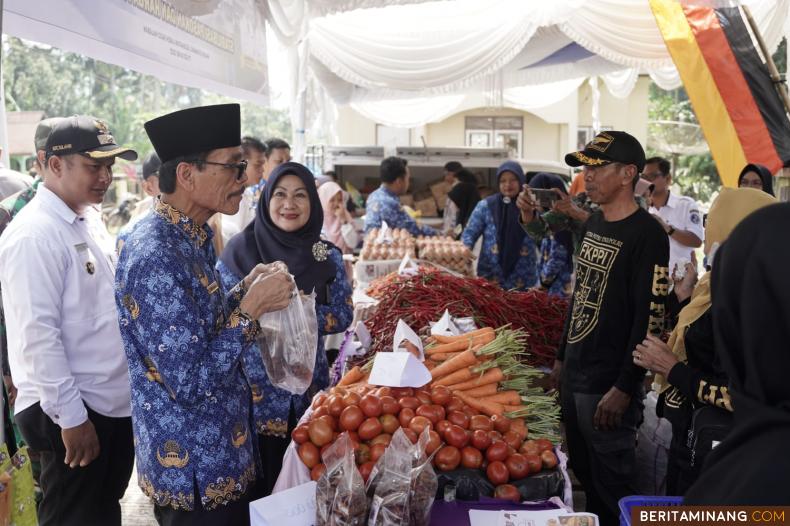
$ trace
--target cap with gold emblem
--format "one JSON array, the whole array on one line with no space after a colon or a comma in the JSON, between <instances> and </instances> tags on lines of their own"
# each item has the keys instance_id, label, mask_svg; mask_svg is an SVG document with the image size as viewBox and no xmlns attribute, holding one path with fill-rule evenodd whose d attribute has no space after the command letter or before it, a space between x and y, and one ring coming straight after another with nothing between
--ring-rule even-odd
<instances>
[{"instance_id":1,"label":"cap with gold emblem","mask_svg":"<svg viewBox=\"0 0 790 526\"><path fill-rule=\"evenodd\" d=\"M45 151L47 156L56 155L62 155L81 154L96 159L104 159L116 157L131 161L137 160L138 155L133 149L119 146L105 123L95 117L75 115L58 120L53 126L46 141Z\"/></svg>"},{"instance_id":2,"label":"cap with gold emblem","mask_svg":"<svg viewBox=\"0 0 790 526\"><path fill-rule=\"evenodd\" d=\"M55 124L56 124L63 119L59 117L55 117L42 120L38 124L35 131L34 142L36 152L46 149L46 143L51 131Z\"/></svg>"},{"instance_id":3,"label":"cap with gold emblem","mask_svg":"<svg viewBox=\"0 0 790 526\"><path fill-rule=\"evenodd\" d=\"M640 174L644 168L646 159L644 149L637 139L623 131L605 131L598 134L587 144L583 150L570 153L565 156L565 162L572 167L585 166L603 166L616 162L624 164L632 164L636 166Z\"/></svg>"}]
</instances>

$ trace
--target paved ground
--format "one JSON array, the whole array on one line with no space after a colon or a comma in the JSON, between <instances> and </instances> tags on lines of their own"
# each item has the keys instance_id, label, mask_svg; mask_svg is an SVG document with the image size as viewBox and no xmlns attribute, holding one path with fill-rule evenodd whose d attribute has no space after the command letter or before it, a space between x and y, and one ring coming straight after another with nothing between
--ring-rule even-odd
<instances>
[{"instance_id":1,"label":"paved ground","mask_svg":"<svg viewBox=\"0 0 790 526\"><path fill-rule=\"evenodd\" d=\"M123 526L156 526L157 524L153 514L153 506L150 499L146 497L138 487L137 480L136 470L135 468L126 493L121 502L122 510L122 520Z\"/></svg>"}]
</instances>

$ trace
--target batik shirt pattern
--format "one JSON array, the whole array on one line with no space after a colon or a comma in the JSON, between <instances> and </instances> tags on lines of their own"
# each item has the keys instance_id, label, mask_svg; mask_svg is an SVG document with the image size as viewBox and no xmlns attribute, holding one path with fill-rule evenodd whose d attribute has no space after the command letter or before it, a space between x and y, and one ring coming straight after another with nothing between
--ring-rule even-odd
<instances>
[{"instance_id":1,"label":"batik shirt pattern","mask_svg":"<svg viewBox=\"0 0 790 526\"><path fill-rule=\"evenodd\" d=\"M368 196L366 207L365 228L366 233L375 228L381 228L384 221L392 229L398 228L407 230L414 236L434 236L440 233L436 230L427 226L421 226L406 213L397 195L382 186Z\"/></svg>"},{"instance_id":2,"label":"batik shirt pattern","mask_svg":"<svg viewBox=\"0 0 790 526\"><path fill-rule=\"evenodd\" d=\"M116 298L120 327L129 366L136 461L140 487L159 505L184 510L194 510L195 483L203 508L210 510L241 498L256 478L255 443L250 410L251 391L241 365L241 354L251 346L260 327L240 312L239 305L244 292L240 283L227 293L214 269L216 258L211 240L213 233L208 226L200 226L174 208L158 201L154 210L136 225L121 244L116 276Z\"/></svg>"},{"instance_id":3,"label":"batik shirt pattern","mask_svg":"<svg viewBox=\"0 0 790 526\"><path fill-rule=\"evenodd\" d=\"M566 297L570 295L570 289L571 277L573 270L573 264L571 255L565 245L559 242L552 236L548 236L543 239L541 243L541 260L539 272L539 278L541 283L547 290L550 295Z\"/></svg>"},{"instance_id":4,"label":"batik shirt pattern","mask_svg":"<svg viewBox=\"0 0 790 526\"><path fill-rule=\"evenodd\" d=\"M258 345L251 346L243 355L244 367L252 388L254 422L258 433L267 436L286 437L288 432L288 416L292 405L297 420L301 417L309 405L314 394L328 386L329 382L328 364L322 336L343 332L351 323L353 315L352 298L352 290L347 278L341 254L337 248L332 248L329 253L329 258L335 266L335 279L329 286L328 304L316 304L316 311L319 337L313 379L311 385L303 395L294 395L287 391L273 386L267 376ZM223 283L228 286L238 282L240 278L234 274L221 260L216 266Z\"/></svg>"},{"instance_id":5,"label":"batik shirt pattern","mask_svg":"<svg viewBox=\"0 0 790 526\"><path fill-rule=\"evenodd\" d=\"M536 245L529 236L524 236L520 252L520 257L512 272L506 276L499 262L499 250L497 238L497 227L494 222L493 216L485 199L476 205L462 234L461 241L471 250L481 235L483 239L477 267L478 276L497 282L504 289L526 290L536 285L538 281Z\"/></svg>"}]
</instances>

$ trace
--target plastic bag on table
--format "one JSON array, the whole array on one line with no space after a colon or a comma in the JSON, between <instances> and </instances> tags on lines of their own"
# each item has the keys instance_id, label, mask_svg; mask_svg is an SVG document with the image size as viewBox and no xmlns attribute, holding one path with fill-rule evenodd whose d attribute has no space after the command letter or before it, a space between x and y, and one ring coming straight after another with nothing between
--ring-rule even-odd
<instances>
[{"instance_id":1,"label":"plastic bag on table","mask_svg":"<svg viewBox=\"0 0 790 526\"><path fill-rule=\"evenodd\" d=\"M412 466L410 478L409 519L408 523L413 526L427 526L430 522L431 509L438 489L438 479L432 465L432 459L435 452L429 456L425 453L427 444L430 439L429 429L425 428L417 443L412 450Z\"/></svg>"},{"instance_id":2,"label":"plastic bag on table","mask_svg":"<svg viewBox=\"0 0 790 526\"><path fill-rule=\"evenodd\" d=\"M261 330L257 339L266 371L271 384L294 394L303 394L311 384L315 365L318 339L317 319L315 309L315 295L296 294L285 309L266 313L259 318Z\"/></svg>"},{"instance_id":3,"label":"plastic bag on table","mask_svg":"<svg viewBox=\"0 0 790 526\"><path fill-rule=\"evenodd\" d=\"M346 431L323 453L322 457L326 470L318 480L316 494L316 526L361 526L366 523L368 510L364 482L355 462L355 456L352 442Z\"/></svg>"},{"instance_id":4,"label":"plastic bag on table","mask_svg":"<svg viewBox=\"0 0 790 526\"><path fill-rule=\"evenodd\" d=\"M372 493L368 526L409 526L409 501L411 481L410 477L412 466L413 446L400 427L394 434L390 443L376 465L368 481L367 492L370 497Z\"/></svg>"}]
</instances>

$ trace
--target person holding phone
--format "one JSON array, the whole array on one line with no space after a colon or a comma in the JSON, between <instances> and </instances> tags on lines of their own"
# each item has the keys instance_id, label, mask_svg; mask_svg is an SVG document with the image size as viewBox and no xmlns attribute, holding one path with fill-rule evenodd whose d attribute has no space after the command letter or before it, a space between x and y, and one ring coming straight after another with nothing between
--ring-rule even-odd
<instances>
[{"instance_id":1,"label":"person holding phone","mask_svg":"<svg viewBox=\"0 0 790 526\"><path fill-rule=\"evenodd\" d=\"M535 243L524 231L519 224L519 211L515 202L521 188L525 183L525 175L520 165L514 161L507 161L498 168L497 175L499 192L479 202L474 209L460 239L470 250L482 236L482 244L477 269L478 275L496 282L506 289L526 290L537 284L537 252Z\"/></svg>"}]
</instances>

